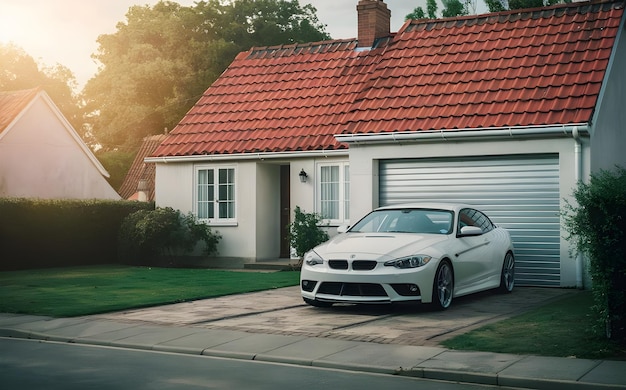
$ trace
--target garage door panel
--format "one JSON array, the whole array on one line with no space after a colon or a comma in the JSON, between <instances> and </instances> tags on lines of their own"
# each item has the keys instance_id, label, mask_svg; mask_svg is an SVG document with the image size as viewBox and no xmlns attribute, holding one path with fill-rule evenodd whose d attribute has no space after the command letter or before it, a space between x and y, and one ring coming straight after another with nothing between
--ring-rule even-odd
<instances>
[{"instance_id":1,"label":"garage door panel","mask_svg":"<svg viewBox=\"0 0 626 390\"><path fill-rule=\"evenodd\" d=\"M420 159L386 160L380 162L380 204L385 205L422 201L460 202L472 204L484 211L496 224L509 230L516 249L517 271L517 281L519 285L560 286L560 204L558 155L537 155L533 156L504 156L491 158L473 157L450 159Z\"/></svg>"}]
</instances>

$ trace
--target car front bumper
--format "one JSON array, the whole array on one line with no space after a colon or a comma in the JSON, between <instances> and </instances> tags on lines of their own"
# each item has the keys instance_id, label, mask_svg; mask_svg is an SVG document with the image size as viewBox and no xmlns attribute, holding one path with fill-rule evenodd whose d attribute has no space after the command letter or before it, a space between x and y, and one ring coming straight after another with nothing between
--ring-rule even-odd
<instances>
[{"instance_id":1,"label":"car front bumper","mask_svg":"<svg viewBox=\"0 0 626 390\"><path fill-rule=\"evenodd\" d=\"M407 269L400 269L378 263L374 269L366 271L353 271L350 266L345 270L338 270L330 268L327 262L311 266L304 264L302 268L300 280L301 296L307 299L333 303L363 303L368 304L419 301L426 303L432 302L432 288L437 265L432 262L422 267Z\"/></svg>"}]
</instances>

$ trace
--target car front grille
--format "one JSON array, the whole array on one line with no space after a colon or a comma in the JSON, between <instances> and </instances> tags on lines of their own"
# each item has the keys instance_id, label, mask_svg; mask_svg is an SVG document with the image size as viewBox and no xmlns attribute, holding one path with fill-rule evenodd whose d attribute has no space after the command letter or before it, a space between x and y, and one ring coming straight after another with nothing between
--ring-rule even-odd
<instances>
[{"instance_id":1,"label":"car front grille","mask_svg":"<svg viewBox=\"0 0 626 390\"><path fill-rule=\"evenodd\" d=\"M365 260L358 261L358 260L352 262L352 269L355 270L363 270L365 271L374 269L376 267L377 263L376 261L363 261Z\"/></svg>"},{"instance_id":2,"label":"car front grille","mask_svg":"<svg viewBox=\"0 0 626 390\"><path fill-rule=\"evenodd\" d=\"M343 270L347 270L348 268L348 264L347 260L329 260L329 262L328 263L330 268L334 269Z\"/></svg>"},{"instance_id":3,"label":"car front grille","mask_svg":"<svg viewBox=\"0 0 626 390\"><path fill-rule=\"evenodd\" d=\"M351 266L352 270L359 271L366 271L373 270L376 266L378 262L371 260L355 260L351 262ZM346 260L329 260L328 264L331 269L344 270L349 270L349 262Z\"/></svg>"},{"instance_id":4,"label":"car front grille","mask_svg":"<svg viewBox=\"0 0 626 390\"><path fill-rule=\"evenodd\" d=\"M353 283L331 282L322 282L317 292L319 294L325 294L341 296L361 296L382 297L386 297L387 295L384 289L380 284L366 283Z\"/></svg>"}]
</instances>

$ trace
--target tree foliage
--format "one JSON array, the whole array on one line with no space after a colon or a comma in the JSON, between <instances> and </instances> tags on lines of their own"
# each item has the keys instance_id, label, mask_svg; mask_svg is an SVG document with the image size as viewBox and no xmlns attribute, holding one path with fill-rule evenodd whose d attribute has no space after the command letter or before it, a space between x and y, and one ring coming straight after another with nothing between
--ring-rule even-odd
<instances>
[{"instance_id":1,"label":"tree foliage","mask_svg":"<svg viewBox=\"0 0 626 390\"><path fill-rule=\"evenodd\" d=\"M405 20L412 20L425 19L426 17L424 9L421 7L416 7L413 11L405 16Z\"/></svg>"},{"instance_id":2,"label":"tree foliage","mask_svg":"<svg viewBox=\"0 0 626 390\"><path fill-rule=\"evenodd\" d=\"M315 15L316 9L310 5L300 6L297 0L235 0L231 2L210 0L197 2L194 7L185 7L173 2L162 1L152 6L134 6L129 9L124 22L118 23L116 33L103 35L98 38L99 50L93 57L102 64L97 75L88 82L83 92L89 115L89 124L100 145L106 150L123 148L129 150L136 149L143 137L163 132L164 128L172 129L206 89L226 68L238 53L251 47L317 41L329 38Z\"/></svg>"},{"instance_id":3,"label":"tree foliage","mask_svg":"<svg viewBox=\"0 0 626 390\"><path fill-rule=\"evenodd\" d=\"M469 15L469 8L475 8L472 0L466 0L462 3L461 0L442 0L443 7L442 14L442 18ZM405 15L405 20L412 19L422 19L427 17L430 19L436 19L438 7L436 0L427 0L426 13L422 7L417 7L409 14Z\"/></svg>"},{"instance_id":4,"label":"tree foliage","mask_svg":"<svg viewBox=\"0 0 626 390\"><path fill-rule=\"evenodd\" d=\"M76 86L76 79L72 72L66 67L59 64L49 67L40 65L22 49L12 44L0 44L0 91L11 91L41 87L51 98L55 104L76 130L84 135L82 123L82 113L78 99L72 91Z\"/></svg>"},{"instance_id":5,"label":"tree foliage","mask_svg":"<svg viewBox=\"0 0 626 390\"><path fill-rule=\"evenodd\" d=\"M580 182L573 194L577 204L566 203L563 217L565 230L569 233L568 239L574 243L576 250L588 254L590 261L590 272L593 282L593 291L596 304L597 318L602 327L606 324L607 335L626 341L626 276L626 169L617 166L614 171L601 171L592 175L588 184Z\"/></svg>"},{"instance_id":6,"label":"tree foliage","mask_svg":"<svg viewBox=\"0 0 626 390\"><path fill-rule=\"evenodd\" d=\"M442 14L443 17L448 17L463 16L468 14L467 6L459 0L442 0L444 7Z\"/></svg>"},{"instance_id":7,"label":"tree foliage","mask_svg":"<svg viewBox=\"0 0 626 390\"><path fill-rule=\"evenodd\" d=\"M560 3L571 3L572 0L484 0L490 12L499 12L508 10L512 10L534 8L540 8L546 6L554 5Z\"/></svg>"},{"instance_id":8,"label":"tree foliage","mask_svg":"<svg viewBox=\"0 0 626 390\"><path fill-rule=\"evenodd\" d=\"M437 17L436 15L438 6L436 0L427 0L426 5L427 10L427 14L429 18L433 19Z\"/></svg>"}]
</instances>

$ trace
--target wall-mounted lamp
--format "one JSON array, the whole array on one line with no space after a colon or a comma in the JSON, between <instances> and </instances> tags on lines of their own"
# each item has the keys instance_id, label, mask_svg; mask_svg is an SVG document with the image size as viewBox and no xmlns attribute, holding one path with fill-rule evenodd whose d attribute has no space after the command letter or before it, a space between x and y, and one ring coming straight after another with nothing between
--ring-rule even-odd
<instances>
[{"instance_id":1,"label":"wall-mounted lamp","mask_svg":"<svg viewBox=\"0 0 626 390\"><path fill-rule=\"evenodd\" d=\"M307 180L308 176L306 172L302 169L299 174L300 181L301 183L305 183Z\"/></svg>"}]
</instances>

